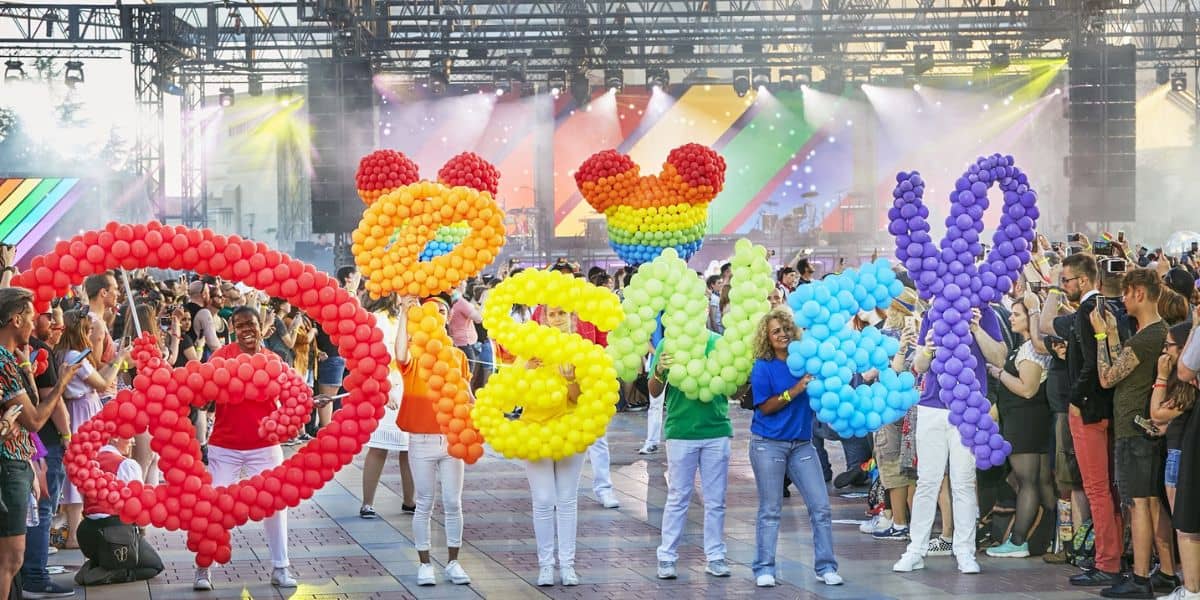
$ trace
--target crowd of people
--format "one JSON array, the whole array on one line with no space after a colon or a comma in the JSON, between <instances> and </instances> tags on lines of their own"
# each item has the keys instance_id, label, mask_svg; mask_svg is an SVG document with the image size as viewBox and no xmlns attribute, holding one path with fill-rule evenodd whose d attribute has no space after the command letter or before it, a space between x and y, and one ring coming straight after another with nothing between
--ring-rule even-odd
<instances>
[{"instance_id":1,"label":"crowd of people","mask_svg":"<svg viewBox=\"0 0 1200 600\"><path fill-rule=\"evenodd\" d=\"M673 580L697 473L704 507L705 572L717 578L730 576L723 531L734 409L750 410L749 456L759 498L753 570L757 586L774 587L783 500L796 487L810 515L816 579L827 585L840 585L828 488L867 487L866 519L859 531L883 541L906 542L894 571L920 570L928 556L953 555L962 574L980 573L979 550L995 560L1031 557L1082 567L1070 584L1100 587L1106 597L1199 599L1200 586L1200 418L1192 418L1200 360L1196 250L1179 257L1078 235L1061 245L1039 236L1032 261L1002 300L974 310L969 345L1000 429L1014 449L1004 465L980 472L939 396L940 380L927 375L935 352L925 302L898 266L905 292L887 308L859 313L850 321L855 329L877 328L900 343L891 369L915 373L921 400L901 419L863 438L843 438L815 417L806 392L811 376L797 376L787 367L788 345L803 339L786 301L788 294L817 277L819 265L801 256L780 268L754 339L755 362L748 382L732 397L702 403L688 398L671 378L673 359L656 334L638 380L622 383L619 410L646 410L647 435L639 454L656 454L665 445L668 491L657 552L657 577ZM15 269L12 248L0 248L0 382L4 405L0 418L3 530L0 534L0 598L17 585L26 598L68 597L74 591L50 580L46 558L60 547L81 549L88 560L75 579L87 585L151 578L163 564L134 526L120 522L113 507L86 497L66 480L63 459L72 434L132 381L131 340L141 331L151 334L169 364L274 352L312 385L316 399L311 421L296 438L278 445L259 436L257 424L273 407L249 403L195 408L190 416L215 486L227 484L281 464L286 447L304 443L332 419L346 364L321 326L286 301L212 278L138 271L95 274L44 313L36 314L30 291L7 286ZM367 298L354 268L340 268L336 279L375 315L394 364L384 418L365 446L361 518L375 519L375 492L391 454L396 453L404 512L412 515L419 585L471 583L462 563L464 462L450 456L427 383L418 376L405 316L409 308L430 302L442 315L455 349L451 366L477 391L497 368L518 359L488 337L480 311L492 286L521 270L511 264L440 296ZM579 486L584 460L592 463L593 493L607 509L620 507L610 481L608 437L602 435L584 454L526 462L541 585L576 585L575 544ZM112 438L96 460L121 480L157 483L159 475L148 432L131 439ZM516 306L510 315L607 344L604 332L558 306ZM734 274L728 263L703 276L709 295L708 352L720 337ZM291 587L286 509L264 520L274 586ZM561 259L549 267L623 294L636 269L588 270ZM447 555L440 579L432 561L432 509L440 491ZM579 391L571 364L560 368L570 408ZM826 449L828 443L840 443L846 460L836 477ZM213 589L210 570L196 569L194 588ZM110 546L124 544L132 557L118 562ZM870 384L879 373L857 373L854 384Z\"/></svg>"}]
</instances>

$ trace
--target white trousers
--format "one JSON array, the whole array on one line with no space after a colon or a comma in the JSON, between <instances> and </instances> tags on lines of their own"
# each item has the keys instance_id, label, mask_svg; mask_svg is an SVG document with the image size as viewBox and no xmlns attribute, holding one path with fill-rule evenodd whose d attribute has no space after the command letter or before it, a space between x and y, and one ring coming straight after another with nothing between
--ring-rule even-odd
<instances>
[{"instance_id":1,"label":"white trousers","mask_svg":"<svg viewBox=\"0 0 1200 600\"><path fill-rule=\"evenodd\" d=\"M576 542L578 489L584 456L581 452L556 461L545 459L537 461L526 461L526 472L531 491L534 532L537 545L539 567L554 566L555 526L557 522L558 548L558 562L560 567L574 566Z\"/></svg>"},{"instance_id":2,"label":"white trousers","mask_svg":"<svg viewBox=\"0 0 1200 600\"><path fill-rule=\"evenodd\" d=\"M210 445L208 451L208 469L212 476L214 486L229 485L280 465L283 461L283 453L280 446L276 445L250 450L235 450ZM287 509L283 509L263 521L267 543L274 568L289 567L287 540Z\"/></svg>"},{"instance_id":3,"label":"white trousers","mask_svg":"<svg viewBox=\"0 0 1200 600\"><path fill-rule=\"evenodd\" d=\"M948 422L949 410L918 406L916 439L917 451L918 479L910 521L910 542L906 553L925 556L936 511L938 495L948 462L954 527L953 551L956 557L973 559L976 553L975 536L979 509L976 491L976 463L972 451L963 445L958 429Z\"/></svg>"},{"instance_id":4,"label":"white trousers","mask_svg":"<svg viewBox=\"0 0 1200 600\"><path fill-rule=\"evenodd\" d=\"M594 442L587 450L587 455L592 467L593 491L598 497L604 492L611 492L613 488L610 469L610 453L607 438L607 432Z\"/></svg>"},{"instance_id":5,"label":"white trousers","mask_svg":"<svg viewBox=\"0 0 1200 600\"><path fill-rule=\"evenodd\" d=\"M650 396L649 401L649 406L647 410L647 432L645 446L654 446L661 445L664 413L665 393L665 386L663 392L656 396Z\"/></svg>"},{"instance_id":6,"label":"white trousers","mask_svg":"<svg viewBox=\"0 0 1200 600\"><path fill-rule=\"evenodd\" d=\"M431 518L435 500L435 490L440 476L445 533L448 548L459 548L462 544L463 528L462 493L464 482L464 462L448 455L448 446L445 436L440 434L409 434L408 449L410 466L413 476L416 507L413 518L413 534L415 550L428 552L431 548Z\"/></svg>"}]
</instances>

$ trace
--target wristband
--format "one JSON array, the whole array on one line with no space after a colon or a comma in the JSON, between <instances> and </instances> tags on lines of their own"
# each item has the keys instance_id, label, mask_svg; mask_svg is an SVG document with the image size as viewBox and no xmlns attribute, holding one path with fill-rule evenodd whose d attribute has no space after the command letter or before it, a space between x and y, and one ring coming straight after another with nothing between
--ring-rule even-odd
<instances>
[{"instance_id":1,"label":"wristband","mask_svg":"<svg viewBox=\"0 0 1200 600\"><path fill-rule=\"evenodd\" d=\"M72 434L68 433L62 433L64 434L60 434L60 439L65 442L69 442L72 438Z\"/></svg>"},{"instance_id":2,"label":"wristband","mask_svg":"<svg viewBox=\"0 0 1200 600\"><path fill-rule=\"evenodd\" d=\"M779 396L782 401L786 403L790 402L792 398L790 393L788 390L784 390Z\"/></svg>"},{"instance_id":3,"label":"wristband","mask_svg":"<svg viewBox=\"0 0 1200 600\"><path fill-rule=\"evenodd\" d=\"M1165 389L1168 387L1167 384L1163 383L1156 383L1153 385L1153 389Z\"/></svg>"},{"instance_id":4,"label":"wristband","mask_svg":"<svg viewBox=\"0 0 1200 600\"><path fill-rule=\"evenodd\" d=\"M23 368L27 368L31 366L31 364L28 360L23 362L18 365Z\"/></svg>"},{"instance_id":5,"label":"wristband","mask_svg":"<svg viewBox=\"0 0 1200 600\"><path fill-rule=\"evenodd\" d=\"M1094 333L1094 338L1098 341L1102 341L1106 340L1108 336L1107 333L1096 333L1095 335Z\"/></svg>"}]
</instances>

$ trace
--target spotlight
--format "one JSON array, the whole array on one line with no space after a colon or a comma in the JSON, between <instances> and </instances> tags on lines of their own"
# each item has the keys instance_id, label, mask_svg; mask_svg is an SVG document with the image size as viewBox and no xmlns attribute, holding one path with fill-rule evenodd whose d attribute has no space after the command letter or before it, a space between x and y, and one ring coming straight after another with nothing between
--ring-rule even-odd
<instances>
[{"instance_id":1,"label":"spotlight","mask_svg":"<svg viewBox=\"0 0 1200 600\"><path fill-rule=\"evenodd\" d=\"M1001 70L1008 68L1011 64L1010 55L1011 46L1008 44L994 43L989 45L990 57L990 64L992 69Z\"/></svg>"},{"instance_id":2,"label":"spotlight","mask_svg":"<svg viewBox=\"0 0 1200 600\"><path fill-rule=\"evenodd\" d=\"M750 73L749 69L734 69L732 85L735 92L738 97L744 97L748 92L751 86Z\"/></svg>"},{"instance_id":3,"label":"spotlight","mask_svg":"<svg viewBox=\"0 0 1200 600\"><path fill-rule=\"evenodd\" d=\"M23 79L27 76L23 68L23 62L15 59L10 59L5 62L4 80L7 81Z\"/></svg>"},{"instance_id":4,"label":"spotlight","mask_svg":"<svg viewBox=\"0 0 1200 600\"><path fill-rule=\"evenodd\" d=\"M1166 63L1158 63L1155 68L1156 78L1156 85L1165 85L1169 83L1171 78L1170 65Z\"/></svg>"},{"instance_id":5,"label":"spotlight","mask_svg":"<svg viewBox=\"0 0 1200 600\"><path fill-rule=\"evenodd\" d=\"M512 81L506 72L499 72L493 75L493 81L495 89L495 94L499 97L512 90Z\"/></svg>"},{"instance_id":6,"label":"spotlight","mask_svg":"<svg viewBox=\"0 0 1200 600\"><path fill-rule=\"evenodd\" d=\"M151 82L159 88L161 92L171 95L182 96L184 92L182 87L174 82L171 76L159 74L152 77Z\"/></svg>"},{"instance_id":7,"label":"spotlight","mask_svg":"<svg viewBox=\"0 0 1200 600\"><path fill-rule=\"evenodd\" d=\"M219 89L218 104L222 107L229 107L234 104L235 96L233 88L229 87L223 87Z\"/></svg>"},{"instance_id":8,"label":"spotlight","mask_svg":"<svg viewBox=\"0 0 1200 600\"><path fill-rule=\"evenodd\" d=\"M770 67L757 67L751 69L751 84L754 89L765 88L769 87L771 83L771 77L772 73Z\"/></svg>"},{"instance_id":9,"label":"spotlight","mask_svg":"<svg viewBox=\"0 0 1200 600\"><path fill-rule=\"evenodd\" d=\"M914 74L919 75L923 74L933 69L935 64L934 57L934 47L931 45L916 45L914 48Z\"/></svg>"},{"instance_id":10,"label":"spotlight","mask_svg":"<svg viewBox=\"0 0 1200 600\"><path fill-rule=\"evenodd\" d=\"M64 75L64 79L67 86L74 89L78 84L82 84L85 80L83 70L83 62L71 60L66 62Z\"/></svg>"},{"instance_id":11,"label":"spotlight","mask_svg":"<svg viewBox=\"0 0 1200 600\"><path fill-rule=\"evenodd\" d=\"M780 69L779 85L782 90L789 91L793 91L796 87L795 77L796 69Z\"/></svg>"},{"instance_id":12,"label":"spotlight","mask_svg":"<svg viewBox=\"0 0 1200 600\"><path fill-rule=\"evenodd\" d=\"M263 80L261 74L248 74L248 94L253 97L261 96L263 92Z\"/></svg>"},{"instance_id":13,"label":"spotlight","mask_svg":"<svg viewBox=\"0 0 1200 600\"><path fill-rule=\"evenodd\" d=\"M1172 91L1182 93L1187 91L1188 84L1186 72L1182 71L1177 71L1172 74L1170 82Z\"/></svg>"},{"instance_id":14,"label":"spotlight","mask_svg":"<svg viewBox=\"0 0 1200 600\"><path fill-rule=\"evenodd\" d=\"M622 91L624 82L623 69L605 69L605 86L609 91L613 91L618 93Z\"/></svg>"},{"instance_id":15,"label":"spotlight","mask_svg":"<svg viewBox=\"0 0 1200 600\"><path fill-rule=\"evenodd\" d=\"M575 102L576 106L581 107L585 106L591 100L591 90L587 72L583 70L581 70L572 75L570 86L570 92Z\"/></svg>"},{"instance_id":16,"label":"spotlight","mask_svg":"<svg viewBox=\"0 0 1200 600\"><path fill-rule=\"evenodd\" d=\"M666 91L670 85L670 78L669 71L664 68L648 68L646 71L646 83L648 91L652 91L656 88Z\"/></svg>"},{"instance_id":17,"label":"spotlight","mask_svg":"<svg viewBox=\"0 0 1200 600\"><path fill-rule=\"evenodd\" d=\"M550 94L556 98L566 89L566 71L557 70L555 71L550 71L547 76L547 84Z\"/></svg>"},{"instance_id":18,"label":"spotlight","mask_svg":"<svg viewBox=\"0 0 1200 600\"><path fill-rule=\"evenodd\" d=\"M444 94L449 84L450 69L452 62L450 58L443 56L431 58L431 67L429 73L429 86L430 90L433 94L437 95Z\"/></svg>"}]
</instances>

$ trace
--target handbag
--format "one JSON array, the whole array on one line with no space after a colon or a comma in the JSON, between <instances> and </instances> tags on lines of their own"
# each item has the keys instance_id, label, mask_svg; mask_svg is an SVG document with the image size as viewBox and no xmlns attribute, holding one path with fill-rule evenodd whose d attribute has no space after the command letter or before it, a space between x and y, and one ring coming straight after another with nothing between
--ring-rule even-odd
<instances>
[{"instance_id":1,"label":"handbag","mask_svg":"<svg viewBox=\"0 0 1200 600\"><path fill-rule=\"evenodd\" d=\"M106 524L99 530L104 543L97 560L100 566L106 569L115 571L136 568L138 564L141 538L136 529L131 525L122 522L116 517L105 518Z\"/></svg>"}]
</instances>

